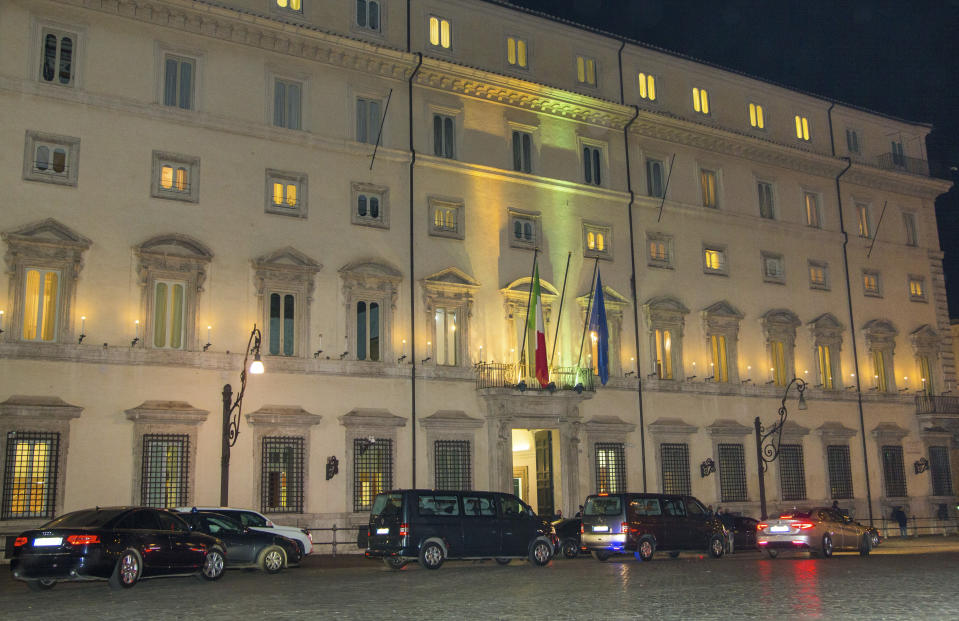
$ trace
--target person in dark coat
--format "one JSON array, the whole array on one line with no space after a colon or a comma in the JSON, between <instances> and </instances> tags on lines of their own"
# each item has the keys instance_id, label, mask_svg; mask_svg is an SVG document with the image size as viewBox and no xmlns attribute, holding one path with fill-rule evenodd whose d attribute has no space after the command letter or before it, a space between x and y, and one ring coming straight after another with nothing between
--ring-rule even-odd
<instances>
[{"instance_id":1,"label":"person in dark coat","mask_svg":"<svg viewBox=\"0 0 959 621\"><path fill-rule=\"evenodd\" d=\"M892 517L899 525L901 537L907 537L907 517L901 506L896 506L892 512Z\"/></svg>"}]
</instances>

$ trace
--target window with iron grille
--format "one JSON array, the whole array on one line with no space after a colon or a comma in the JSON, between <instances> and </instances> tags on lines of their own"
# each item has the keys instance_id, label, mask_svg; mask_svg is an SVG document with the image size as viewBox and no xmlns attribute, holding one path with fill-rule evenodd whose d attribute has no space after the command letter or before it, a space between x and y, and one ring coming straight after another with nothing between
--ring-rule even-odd
<instances>
[{"instance_id":1,"label":"window with iron grille","mask_svg":"<svg viewBox=\"0 0 959 621\"><path fill-rule=\"evenodd\" d=\"M388 439L376 439L373 443L364 438L355 438L353 444L353 470L354 474L353 487L353 512L368 512L372 506L373 500L377 494L391 489L393 484L393 441Z\"/></svg>"},{"instance_id":2,"label":"window with iron grille","mask_svg":"<svg viewBox=\"0 0 959 621\"><path fill-rule=\"evenodd\" d=\"M953 492L950 463L949 452L948 448L944 446L933 446L929 448L930 462L930 467L933 489L932 496L952 496Z\"/></svg>"},{"instance_id":3,"label":"window with iron grille","mask_svg":"<svg viewBox=\"0 0 959 621\"><path fill-rule=\"evenodd\" d=\"M2 506L0 510L0 519L13 519L47 517L54 517L58 477L59 447L60 434L52 432L34 432L12 431L7 434L6 455L4 472Z\"/></svg>"},{"instance_id":4,"label":"window with iron grille","mask_svg":"<svg viewBox=\"0 0 959 621\"><path fill-rule=\"evenodd\" d=\"M901 446L888 446L882 446L882 456L885 487L886 496L892 498L899 498L907 496L907 492L903 456L903 450Z\"/></svg>"},{"instance_id":5,"label":"window with iron grille","mask_svg":"<svg viewBox=\"0 0 959 621\"><path fill-rule=\"evenodd\" d=\"M780 445L779 456L780 477L783 500L806 500L806 493L802 445Z\"/></svg>"},{"instance_id":6,"label":"window with iron grille","mask_svg":"<svg viewBox=\"0 0 959 621\"><path fill-rule=\"evenodd\" d=\"M466 440L438 440L434 442L435 474L435 489L448 490L468 490L471 486L471 455L470 442Z\"/></svg>"},{"instance_id":7,"label":"window with iron grille","mask_svg":"<svg viewBox=\"0 0 959 621\"><path fill-rule=\"evenodd\" d=\"M744 448L742 444L718 444L719 464L719 474L721 490L721 498L723 502L739 502L747 500Z\"/></svg>"},{"instance_id":8,"label":"window with iron grille","mask_svg":"<svg viewBox=\"0 0 959 621\"><path fill-rule=\"evenodd\" d=\"M851 471L849 445L829 445L827 449L828 470L830 489L830 498L835 499L854 499Z\"/></svg>"},{"instance_id":9,"label":"window with iron grille","mask_svg":"<svg viewBox=\"0 0 959 621\"><path fill-rule=\"evenodd\" d=\"M596 493L618 493L626 491L626 472L624 443L595 443L595 449Z\"/></svg>"},{"instance_id":10,"label":"window with iron grille","mask_svg":"<svg viewBox=\"0 0 959 621\"><path fill-rule=\"evenodd\" d=\"M261 510L265 513L302 513L304 504L304 462L305 454L303 437L262 437L261 493Z\"/></svg>"},{"instance_id":11,"label":"window with iron grille","mask_svg":"<svg viewBox=\"0 0 959 621\"><path fill-rule=\"evenodd\" d=\"M689 495L691 492L688 444L684 443L674 444L662 443L661 450L663 493Z\"/></svg>"},{"instance_id":12,"label":"window with iron grille","mask_svg":"<svg viewBox=\"0 0 959 621\"><path fill-rule=\"evenodd\" d=\"M144 434L143 440L141 491L141 504L150 507L170 508L189 504L188 494L189 486L189 436L185 434Z\"/></svg>"}]
</instances>

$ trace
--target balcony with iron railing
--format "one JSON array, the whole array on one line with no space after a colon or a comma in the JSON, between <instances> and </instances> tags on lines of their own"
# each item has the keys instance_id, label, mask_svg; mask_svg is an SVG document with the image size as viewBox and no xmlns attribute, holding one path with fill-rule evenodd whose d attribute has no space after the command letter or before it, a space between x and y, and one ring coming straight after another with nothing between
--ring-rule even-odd
<instances>
[{"instance_id":1,"label":"balcony with iron railing","mask_svg":"<svg viewBox=\"0 0 959 621\"><path fill-rule=\"evenodd\" d=\"M916 410L916 415L922 415L933 414L940 415L955 416L959 417L959 396L943 395L931 395L921 394L915 396Z\"/></svg>"},{"instance_id":2,"label":"balcony with iron railing","mask_svg":"<svg viewBox=\"0 0 959 621\"><path fill-rule=\"evenodd\" d=\"M554 392L556 391L595 392L592 369L576 366L551 368L549 375L550 383L545 388L540 385L539 381L532 377L525 377L525 369L522 365L511 363L492 363L483 362L475 364L476 382L476 389L506 388L522 390Z\"/></svg>"},{"instance_id":3,"label":"balcony with iron railing","mask_svg":"<svg viewBox=\"0 0 959 621\"><path fill-rule=\"evenodd\" d=\"M907 156L892 152L887 152L876 157L875 164L878 168L886 170L894 170L927 177L929 176L929 165L927 160Z\"/></svg>"}]
</instances>

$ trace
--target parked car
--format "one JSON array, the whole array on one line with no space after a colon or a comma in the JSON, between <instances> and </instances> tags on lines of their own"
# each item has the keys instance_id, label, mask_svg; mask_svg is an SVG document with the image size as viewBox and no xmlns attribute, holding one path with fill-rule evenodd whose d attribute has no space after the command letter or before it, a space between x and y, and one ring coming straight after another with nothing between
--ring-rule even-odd
<instances>
[{"instance_id":1,"label":"parked car","mask_svg":"<svg viewBox=\"0 0 959 621\"><path fill-rule=\"evenodd\" d=\"M670 551L674 557L682 550L706 550L716 559L724 554L726 543L726 532L723 524L696 499L690 496L659 494L619 493L591 495L587 498L582 517L582 543L598 561L606 561L612 554L634 552L640 560L651 560L656 550Z\"/></svg>"},{"instance_id":2,"label":"parked car","mask_svg":"<svg viewBox=\"0 0 959 621\"><path fill-rule=\"evenodd\" d=\"M482 559L493 558L500 564L508 564L511 559L523 558L538 566L547 565L553 557L555 536L549 523L535 514L530 507L514 495L495 492L472 491L396 490L379 494L374 498L369 523L367 558L382 558L389 568L398 569L416 559L426 569L437 569L448 559Z\"/></svg>"},{"instance_id":3,"label":"parked car","mask_svg":"<svg viewBox=\"0 0 959 621\"><path fill-rule=\"evenodd\" d=\"M28 530L15 539L10 568L14 578L25 581L32 590L50 589L59 581L106 579L112 587L132 588L141 578L174 574L196 574L207 580L218 580L224 570L226 547L219 539L193 530L180 516L168 510L142 507L97 507L65 514L34 530Z\"/></svg>"},{"instance_id":4,"label":"parked car","mask_svg":"<svg viewBox=\"0 0 959 621\"><path fill-rule=\"evenodd\" d=\"M175 511L185 513L196 509L200 511L211 511L231 518L239 522L245 527L264 532L281 535L294 540L299 544L302 556L310 554L313 548L312 534L308 530L293 526L286 526L277 524L262 514L254 510L223 507L177 507Z\"/></svg>"},{"instance_id":5,"label":"parked car","mask_svg":"<svg viewBox=\"0 0 959 621\"><path fill-rule=\"evenodd\" d=\"M754 549L757 547L756 540L756 527L759 521L753 518L725 513L716 515L726 528L728 535L727 553L734 553L737 549L741 550L746 549Z\"/></svg>"},{"instance_id":6,"label":"parked car","mask_svg":"<svg viewBox=\"0 0 959 621\"><path fill-rule=\"evenodd\" d=\"M760 548L766 550L770 557L775 558L782 549L806 549L816 556L830 557L837 550L859 551L862 556L868 556L872 547L872 536L868 529L854 522L851 518L832 508L824 507L790 511L781 515L778 518L761 522L757 525L757 542Z\"/></svg>"},{"instance_id":7,"label":"parked car","mask_svg":"<svg viewBox=\"0 0 959 621\"><path fill-rule=\"evenodd\" d=\"M588 550L582 546L581 539L582 520L579 516L575 518L566 518L551 522L557 538L557 544L554 553L556 555L561 553L567 558L575 558L580 552L588 552Z\"/></svg>"},{"instance_id":8,"label":"parked car","mask_svg":"<svg viewBox=\"0 0 959 621\"><path fill-rule=\"evenodd\" d=\"M214 512L200 511L179 514L191 527L194 531L205 533L217 538L226 545L227 568L254 567L270 574L277 573L289 565L299 563L301 556L300 546L297 542L279 534L250 529L234 519Z\"/></svg>"}]
</instances>

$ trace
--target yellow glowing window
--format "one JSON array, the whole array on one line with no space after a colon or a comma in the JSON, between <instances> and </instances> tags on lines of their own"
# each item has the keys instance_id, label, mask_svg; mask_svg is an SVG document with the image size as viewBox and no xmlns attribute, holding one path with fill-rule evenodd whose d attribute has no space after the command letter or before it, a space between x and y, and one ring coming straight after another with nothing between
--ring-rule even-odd
<instances>
[{"instance_id":1,"label":"yellow glowing window","mask_svg":"<svg viewBox=\"0 0 959 621\"><path fill-rule=\"evenodd\" d=\"M653 261L664 262L668 261L668 251L666 242L662 240L650 240L650 257Z\"/></svg>"},{"instance_id":2,"label":"yellow glowing window","mask_svg":"<svg viewBox=\"0 0 959 621\"><path fill-rule=\"evenodd\" d=\"M448 19L432 16L429 19L429 41L431 45L445 49L451 48L451 27Z\"/></svg>"},{"instance_id":3,"label":"yellow glowing window","mask_svg":"<svg viewBox=\"0 0 959 621\"><path fill-rule=\"evenodd\" d=\"M755 128L764 129L764 113L762 105L751 103L749 105L749 115L750 125Z\"/></svg>"},{"instance_id":4,"label":"yellow glowing window","mask_svg":"<svg viewBox=\"0 0 959 621\"><path fill-rule=\"evenodd\" d=\"M586 236L586 245L588 250L601 253L606 251L605 235L602 231L594 229L587 229Z\"/></svg>"},{"instance_id":5,"label":"yellow glowing window","mask_svg":"<svg viewBox=\"0 0 959 621\"><path fill-rule=\"evenodd\" d=\"M710 339L711 343L713 381L721 383L725 383L729 382L728 371L726 341L725 335L712 335Z\"/></svg>"},{"instance_id":6,"label":"yellow glowing window","mask_svg":"<svg viewBox=\"0 0 959 621\"><path fill-rule=\"evenodd\" d=\"M719 271L724 270L724 254L721 250L706 249L704 254L706 270Z\"/></svg>"},{"instance_id":7,"label":"yellow glowing window","mask_svg":"<svg viewBox=\"0 0 959 621\"><path fill-rule=\"evenodd\" d=\"M706 115L709 115L709 104L708 93L705 89L701 89L697 87L693 87L693 107L696 112Z\"/></svg>"},{"instance_id":8,"label":"yellow glowing window","mask_svg":"<svg viewBox=\"0 0 959 621\"><path fill-rule=\"evenodd\" d=\"M185 296L185 283L173 281L156 281L154 289L154 306L153 345L157 348L184 349L184 318Z\"/></svg>"},{"instance_id":9,"label":"yellow glowing window","mask_svg":"<svg viewBox=\"0 0 959 621\"><path fill-rule=\"evenodd\" d=\"M280 8L289 9L295 11L301 11L301 0L276 0L276 6Z\"/></svg>"},{"instance_id":10,"label":"yellow glowing window","mask_svg":"<svg viewBox=\"0 0 959 621\"><path fill-rule=\"evenodd\" d=\"M871 232L869 212L869 206L865 204L857 204L858 224L860 237L871 237Z\"/></svg>"},{"instance_id":11,"label":"yellow glowing window","mask_svg":"<svg viewBox=\"0 0 959 621\"><path fill-rule=\"evenodd\" d=\"M594 85L596 84L595 63L594 59L581 56L577 56L577 79L579 83Z\"/></svg>"},{"instance_id":12,"label":"yellow glowing window","mask_svg":"<svg viewBox=\"0 0 959 621\"><path fill-rule=\"evenodd\" d=\"M872 352L873 357L875 388L880 392L886 392L888 388L886 375L885 352L877 350Z\"/></svg>"},{"instance_id":13,"label":"yellow glowing window","mask_svg":"<svg viewBox=\"0 0 959 621\"><path fill-rule=\"evenodd\" d=\"M5 488L3 513L9 518L43 517L49 515L53 508L56 474L56 462L58 450L59 434L31 433L20 434L12 432L7 435L8 453L13 458L6 464L4 480ZM26 438L21 436L34 436Z\"/></svg>"},{"instance_id":14,"label":"yellow glowing window","mask_svg":"<svg viewBox=\"0 0 959 621\"><path fill-rule=\"evenodd\" d=\"M56 340L57 328L57 315L59 296L59 272L55 271L28 268L25 273L24 307L22 335L23 340L32 341L52 342Z\"/></svg>"},{"instance_id":15,"label":"yellow glowing window","mask_svg":"<svg viewBox=\"0 0 959 621\"><path fill-rule=\"evenodd\" d=\"M527 46L525 40L514 37L507 37L507 60L509 65L522 68L527 68Z\"/></svg>"},{"instance_id":16,"label":"yellow glowing window","mask_svg":"<svg viewBox=\"0 0 959 621\"><path fill-rule=\"evenodd\" d=\"M808 118L800 115L795 115L796 134L797 138L805 141L809 141L809 127Z\"/></svg>"},{"instance_id":17,"label":"yellow glowing window","mask_svg":"<svg viewBox=\"0 0 959 621\"><path fill-rule=\"evenodd\" d=\"M821 287L826 285L825 268L817 265L809 265L810 279L810 284Z\"/></svg>"},{"instance_id":18,"label":"yellow glowing window","mask_svg":"<svg viewBox=\"0 0 959 621\"><path fill-rule=\"evenodd\" d=\"M298 201L297 194L297 185L292 183L275 182L273 184L273 196L272 201L274 206L291 207L295 207Z\"/></svg>"},{"instance_id":19,"label":"yellow glowing window","mask_svg":"<svg viewBox=\"0 0 959 621\"><path fill-rule=\"evenodd\" d=\"M920 380L922 384L921 389L928 395L935 395L931 372L931 366L929 356L919 356L919 362Z\"/></svg>"},{"instance_id":20,"label":"yellow glowing window","mask_svg":"<svg viewBox=\"0 0 959 621\"><path fill-rule=\"evenodd\" d=\"M920 279L910 279L909 286L910 296L914 298L923 298L924 294L923 281Z\"/></svg>"},{"instance_id":21,"label":"yellow glowing window","mask_svg":"<svg viewBox=\"0 0 959 621\"><path fill-rule=\"evenodd\" d=\"M775 384L781 386L786 386L785 350L784 343L780 341L770 341L770 354L772 377Z\"/></svg>"},{"instance_id":22,"label":"yellow glowing window","mask_svg":"<svg viewBox=\"0 0 959 621\"><path fill-rule=\"evenodd\" d=\"M879 295L879 289L878 276L873 273L863 273L864 288L866 295Z\"/></svg>"},{"instance_id":23,"label":"yellow glowing window","mask_svg":"<svg viewBox=\"0 0 959 621\"><path fill-rule=\"evenodd\" d=\"M827 390L832 390L834 386L832 373L830 349L828 345L820 345L816 347L819 367L819 383L821 387Z\"/></svg>"},{"instance_id":24,"label":"yellow glowing window","mask_svg":"<svg viewBox=\"0 0 959 621\"><path fill-rule=\"evenodd\" d=\"M172 191L183 192L187 190L188 180L187 170L183 167L179 167L175 168L171 165L163 165L161 168L161 178L160 182L161 188Z\"/></svg>"},{"instance_id":25,"label":"yellow glowing window","mask_svg":"<svg viewBox=\"0 0 959 621\"><path fill-rule=\"evenodd\" d=\"M717 208L717 176L715 172L709 170L701 169L701 185L703 206L710 208Z\"/></svg>"},{"instance_id":26,"label":"yellow glowing window","mask_svg":"<svg viewBox=\"0 0 959 621\"><path fill-rule=\"evenodd\" d=\"M456 231L457 225L456 219L457 211L454 207L436 207L434 211L433 221L434 229L445 231Z\"/></svg>"},{"instance_id":27,"label":"yellow glowing window","mask_svg":"<svg viewBox=\"0 0 959 621\"><path fill-rule=\"evenodd\" d=\"M655 76L641 72L640 72L638 76L640 98L652 101L656 101L656 93Z\"/></svg>"},{"instance_id":28,"label":"yellow glowing window","mask_svg":"<svg viewBox=\"0 0 959 621\"><path fill-rule=\"evenodd\" d=\"M819 204L817 195L808 192L804 194L805 213L806 215L807 225L818 229L821 226Z\"/></svg>"},{"instance_id":29,"label":"yellow glowing window","mask_svg":"<svg viewBox=\"0 0 959 621\"><path fill-rule=\"evenodd\" d=\"M436 364L440 365L455 366L459 361L459 333L457 329L458 310L450 308L436 308L434 316L435 340L434 356Z\"/></svg>"},{"instance_id":30,"label":"yellow glowing window","mask_svg":"<svg viewBox=\"0 0 959 621\"><path fill-rule=\"evenodd\" d=\"M673 373L671 353L671 334L669 330L665 330L655 329L656 374L661 379L673 379Z\"/></svg>"}]
</instances>

